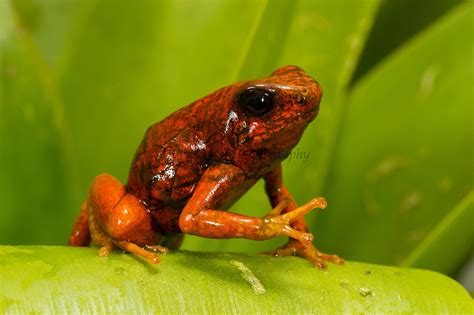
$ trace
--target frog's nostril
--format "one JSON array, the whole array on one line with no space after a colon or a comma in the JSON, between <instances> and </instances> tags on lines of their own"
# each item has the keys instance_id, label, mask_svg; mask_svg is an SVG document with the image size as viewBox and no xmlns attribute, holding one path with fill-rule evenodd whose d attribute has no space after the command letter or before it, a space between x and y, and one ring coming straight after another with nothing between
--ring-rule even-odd
<instances>
[{"instance_id":1,"label":"frog's nostril","mask_svg":"<svg viewBox=\"0 0 474 315\"><path fill-rule=\"evenodd\" d=\"M298 105L303 106L307 104L308 102L307 98L303 96L299 96L297 99L297 101Z\"/></svg>"}]
</instances>

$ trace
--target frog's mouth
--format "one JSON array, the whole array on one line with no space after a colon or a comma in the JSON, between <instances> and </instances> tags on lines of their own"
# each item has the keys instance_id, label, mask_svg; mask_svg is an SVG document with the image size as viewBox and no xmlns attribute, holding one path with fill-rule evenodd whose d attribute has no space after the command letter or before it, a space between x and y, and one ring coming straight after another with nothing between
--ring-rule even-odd
<instances>
[{"instance_id":1,"label":"frog's mouth","mask_svg":"<svg viewBox=\"0 0 474 315\"><path fill-rule=\"evenodd\" d=\"M295 133L302 134L307 125L316 118L317 115L319 110L318 108L314 108L308 111L300 112L293 118L291 122L285 125L280 131L280 132L285 133L289 133L293 134Z\"/></svg>"},{"instance_id":2,"label":"frog's mouth","mask_svg":"<svg viewBox=\"0 0 474 315\"><path fill-rule=\"evenodd\" d=\"M315 107L307 111L303 112L299 115L298 114L298 118L302 118L308 121L308 123L312 121L316 118L319 111L319 107Z\"/></svg>"}]
</instances>

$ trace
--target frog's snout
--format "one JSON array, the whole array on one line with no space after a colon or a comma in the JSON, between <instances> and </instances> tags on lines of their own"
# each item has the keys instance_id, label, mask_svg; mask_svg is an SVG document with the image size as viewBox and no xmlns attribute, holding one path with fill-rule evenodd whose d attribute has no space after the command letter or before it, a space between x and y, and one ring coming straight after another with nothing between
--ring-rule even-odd
<instances>
[{"instance_id":1,"label":"frog's snout","mask_svg":"<svg viewBox=\"0 0 474 315\"><path fill-rule=\"evenodd\" d=\"M303 86L305 86L300 93L301 93L301 97L305 98L307 103L302 105L304 106L313 108L317 110L319 107L320 102L322 97L322 89L321 87L315 79L308 75L307 76L307 83Z\"/></svg>"},{"instance_id":2,"label":"frog's snout","mask_svg":"<svg viewBox=\"0 0 474 315\"><path fill-rule=\"evenodd\" d=\"M274 71L271 75L273 77L279 77L283 79L282 83L292 88L296 95L296 104L303 107L318 108L322 97L322 88L314 78L309 75L301 68L297 66L292 65L288 65L280 68Z\"/></svg>"},{"instance_id":3,"label":"frog's snout","mask_svg":"<svg viewBox=\"0 0 474 315\"><path fill-rule=\"evenodd\" d=\"M319 84L311 77L307 76L304 80L305 81L302 85L298 87L297 92L297 104L303 107L308 108L318 108L321 100L322 94L322 90Z\"/></svg>"},{"instance_id":4,"label":"frog's snout","mask_svg":"<svg viewBox=\"0 0 474 315\"><path fill-rule=\"evenodd\" d=\"M286 74L290 72L300 72L306 74L304 70L301 68L297 66L292 65L288 65L279 68L272 73L271 75L273 76L277 76Z\"/></svg>"}]
</instances>

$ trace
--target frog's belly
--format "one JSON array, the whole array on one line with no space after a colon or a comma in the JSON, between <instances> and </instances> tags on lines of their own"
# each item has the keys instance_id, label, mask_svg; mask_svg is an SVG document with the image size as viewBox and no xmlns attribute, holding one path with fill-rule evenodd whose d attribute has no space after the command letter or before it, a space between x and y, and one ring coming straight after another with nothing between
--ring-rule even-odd
<instances>
[{"instance_id":1,"label":"frog's belly","mask_svg":"<svg viewBox=\"0 0 474 315\"><path fill-rule=\"evenodd\" d=\"M151 209L150 212L155 220L156 228L160 234L169 235L174 235L182 233L179 227L179 217L181 213L181 210L178 210L171 207L165 207L161 208Z\"/></svg>"}]
</instances>

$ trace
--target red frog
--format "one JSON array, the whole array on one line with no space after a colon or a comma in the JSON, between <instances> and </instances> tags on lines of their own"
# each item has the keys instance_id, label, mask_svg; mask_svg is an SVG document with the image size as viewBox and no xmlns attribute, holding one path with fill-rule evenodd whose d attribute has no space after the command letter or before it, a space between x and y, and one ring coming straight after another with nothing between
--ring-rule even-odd
<instances>
[{"instance_id":1,"label":"red frog","mask_svg":"<svg viewBox=\"0 0 474 315\"><path fill-rule=\"evenodd\" d=\"M261 79L237 83L220 89L175 112L162 121L151 126L147 131L134 157L126 186L110 175L103 174L96 177L90 187L88 198L84 203L69 240L71 246L87 246L91 242L100 245L99 255L107 256L114 246L142 257L155 264L160 260L153 252L163 252L180 247L184 233L210 238L245 238L255 240L263 240L281 236L289 236L289 243L271 253L275 256L301 255L319 268L326 268L326 260L340 265L344 261L337 256L320 253L312 244L313 236L307 229L303 215L315 208L326 208L325 198L316 198L299 208L283 183L281 163L298 143L306 127L317 115L322 94L322 90L318 83L301 68L294 66L286 66L278 69L269 76ZM273 208L263 219L225 211L262 177L265 181L265 189Z\"/></svg>"}]
</instances>

